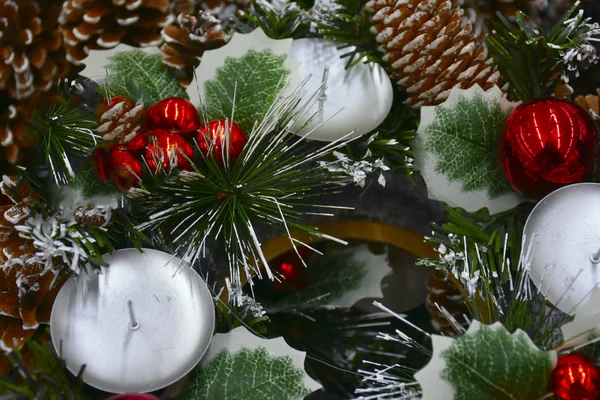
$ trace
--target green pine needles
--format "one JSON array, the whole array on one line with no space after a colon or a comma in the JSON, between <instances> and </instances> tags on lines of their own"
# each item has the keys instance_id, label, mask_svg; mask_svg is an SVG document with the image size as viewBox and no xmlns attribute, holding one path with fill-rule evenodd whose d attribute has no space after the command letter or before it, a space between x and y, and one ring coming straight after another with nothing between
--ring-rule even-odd
<instances>
[{"instance_id":1,"label":"green pine needles","mask_svg":"<svg viewBox=\"0 0 600 400\"><path fill-rule=\"evenodd\" d=\"M600 26L596 23L590 23L590 18L584 18L582 9L576 13L580 3L578 0L563 16L547 34L542 33L540 28L530 26L520 12L517 13L516 24L511 23L501 15L498 15L502 23L495 26L492 35L488 36L487 41L490 53L505 82L509 84L509 94L513 100L528 101L552 95L558 86L564 82L568 82L569 75L578 76L578 68L586 68L599 60L592 42L598 41L600 34Z\"/></svg>"},{"instance_id":2,"label":"green pine needles","mask_svg":"<svg viewBox=\"0 0 600 400\"><path fill-rule=\"evenodd\" d=\"M294 246L296 242L289 233L293 230L303 231L319 237L331 238L302 223L300 218L316 209L335 208L312 204L313 198L337 191L338 185L349 183L348 179L329 173L326 163L318 165L315 161L348 143L342 139L314 149L301 137L296 135L303 127L294 124L301 110L295 110L299 103L298 90L282 99L277 99L262 121L256 124L249 136L248 141L237 160L232 160L228 149L229 131L227 123L220 147L223 151L223 162L212 155L212 149L206 154L198 149L199 156L191 171L173 172L171 176L151 190L134 190L140 209L149 216L149 220L140 225L140 229L148 229L161 233L183 259L191 264L204 257L207 250L223 255L229 266L230 274L227 283L234 299L240 300L242 283L255 274L262 278L263 270L270 279L274 279L261 248L257 232L258 226L289 234Z\"/></svg>"}]
</instances>

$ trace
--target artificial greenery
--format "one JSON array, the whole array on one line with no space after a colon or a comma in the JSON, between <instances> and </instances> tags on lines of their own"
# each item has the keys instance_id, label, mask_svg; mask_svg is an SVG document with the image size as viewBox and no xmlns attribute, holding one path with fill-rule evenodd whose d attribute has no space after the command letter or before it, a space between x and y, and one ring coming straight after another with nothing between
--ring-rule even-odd
<instances>
[{"instance_id":1,"label":"artificial greenery","mask_svg":"<svg viewBox=\"0 0 600 400\"><path fill-rule=\"evenodd\" d=\"M297 369L289 357L272 357L265 348L260 347L255 349L243 348L236 352L231 352L227 349L223 349L209 361L207 365L195 369L192 373L184 390L176 397L179 400L303 400L311 391L303 384L304 371Z\"/></svg>"},{"instance_id":2,"label":"artificial greenery","mask_svg":"<svg viewBox=\"0 0 600 400\"><path fill-rule=\"evenodd\" d=\"M434 154L436 160L435 171L447 177L448 181L460 181L462 185L462 190L466 192L481 190L485 191L490 199L497 198L512 191L511 185L507 180L497 159L497 148L498 138L502 132L507 117L511 109L504 109L500 103L500 99L488 99L481 96L476 96L470 99L461 95L455 104L436 106L434 120L427 126L416 145L416 156L423 158L427 152Z\"/></svg>"},{"instance_id":3,"label":"artificial greenery","mask_svg":"<svg viewBox=\"0 0 600 400\"><path fill-rule=\"evenodd\" d=\"M56 184L66 184L74 174L74 165L70 158L74 157L88 157L100 138L94 131L97 125L96 121L82 114L81 110L64 98L60 103L50 106L45 113L40 112L36 113L32 122L28 128L30 135L39 136L41 143L41 150L47 166Z\"/></svg>"},{"instance_id":4,"label":"artificial greenery","mask_svg":"<svg viewBox=\"0 0 600 400\"><path fill-rule=\"evenodd\" d=\"M206 102L206 115L209 121L219 119L233 119L247 135L251 133L255 123L263 118L284 86L289 73L284 66L287 55L276 55L268 49L260 51L251 50L237 58L228 57L222 67L218 68L214 79L205 82Z\"/></svg>"},{"instance_id":5,"label":"artificial greenery","mask_svg":"<svg viewBox=\"0 0 600 400\"><path fill-rule=\"evenodd\" d=\"M0 392L2 399L11 400L45 399L58 400L77 400L85 398L83 391L84 386L82 377L85 367L80 370L77 376L73 376L67 369L64 361L56 357L50 342L40 342L28 339L23 350L4 354L12 368L9 374L0 375Z\"/></svg>"},{"instance_id":6,"label":"artificial greenery","mask_svg":"<svg viewBox=\"0 0 600 400\"><path fill-rule=\"evenodd\" d=\"M440 257L436 259L421 259L418 264L432 266L445 270L455 278L453 282L459 286L472 318L487 324L500 322L511 332L520 329L526 332L540 348L554 348L560 339L556 330L565 320L564 318L549 318L549 311L543 308L542 301L533 289L528 289L530 284L526 269L522 263L521 252L524 224L533 205L525 202L511 210L492 215L485 209L475 213L449 207L444 208L448 214L447 222L442 225L433 224L434 230L432 236L426 237L429 242L437 244ZM472 278L474 283L468 283Z\"/></svg>"},{"instance_id":7,"label":"artificial greenery","mask_svg":"<svg viewBox=\"0 0 600 400\"><path fill-rule=\"evenodd\" d=\"M442 351L441 358L446 362L441 377L451 383L455 390L454 399L459 400L474 400L486 398L500 400L519 400L542 399L548 392L547 384L554 366L550 354L536 348L524 331L518 331L511 335L504 327L480 325L477 331L457 337L449 347Z\"/></svg>"},{"instance_id":8,"label":"artificial greenery","mask_svg":"<svg viewBox=\"0 0 600 400\"><path fill-rule=\"evenodd\" d=\"M239 26L241 30L247 32L259 28L263 30L268 36L274 39L282 39L291 38L295 39L304 37L309 34L311 21L306 11L297 3L293 1L279 0L272 1L266 0L256 0L247 12L241 11L241 14L244 19L244 24Z\"/></svg>"},{"instance_id":9,"label":"artificial greenery","mask_svg":"<svg viewBox=\"0 0 600 400\"><path fill-rule=\"evenodd\" d=\"M589 18L585 18L582 11L577 13L579 2L576 2L562 17L548 33L543 33L541 28L532 26L522 13L517 12L515 24L510 22L500 14L498 16L501 22L495 24L491 35L487 37L489 52L502 76L504 82L508 84L508 93L513 101L529 101L552 95L559 85L567 81L569 76L577 75L577 68L585 68L597 61L596 51L591 42L600 36L600 27L597 23L591 24Z\"/></svg>"},{"instance_id":10,"label":"artificial greenery","mask_svg":"<svg viewBox=\"0 0 600 400\"><path fill-rule=\"evenodd\" d=\"M139 101L149 106L169 97L188 98L187 93L180 85L177 79L163 63L160 54L149 54L140 50L132 50L118 53L111 57L107 75L104 84L97 89L106 100L116 96L128 96L135 101Z\"/></svg>"}]
</instances>

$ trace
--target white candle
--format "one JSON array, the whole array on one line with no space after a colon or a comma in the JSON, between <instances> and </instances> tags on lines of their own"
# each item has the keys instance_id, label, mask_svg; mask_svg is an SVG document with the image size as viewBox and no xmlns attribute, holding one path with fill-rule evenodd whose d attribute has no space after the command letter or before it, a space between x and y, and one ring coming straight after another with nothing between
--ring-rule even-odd
<instances>
[{"instance_id":1,"label":"white candle","mask_svg":"<svg viewBox=\"0 0 600 400\"><path fill-rule=\"evenodd\" d=\"M304 134L326 121L323 125L317 128L308 138L323 141L333 141L342 137L353 131L358 136L372 131L386 118L391 108L393 100L393 93L391 81L383 68L375 63L366 64L360 63L346 70L348 59L339 57L353 48L337 49L338 43L324 39L308 38L293 41L288 55L291 59L301 63L298 72L302 80L312 75L306 86L302 104L307 103L312 95L324 87L319 99L302 117L298 124L303 124L317 113L315 120L300 134Z\"/></svg>"},{"instance_id":2,"label":"white candle","mask_svg":"<svg viewBox=\"0 0 600 400\"><path fill-rule=\"evenodd\" d=\"M83 377L84 382L101 390L117 393L137 393L157 390L179 380L195 367L207 349L212 337L215 316L212 297L205 283L195 271L167 253L148 249L141 253L135 249L125 249L103 256L104 260L109 264L109 268L102 268L102 274L92 273L69 279L58 295L52 310L51 321L51 331L53 344L71 372L78 373L82 365L86 365Z\"/></svg>"}]
</instances>

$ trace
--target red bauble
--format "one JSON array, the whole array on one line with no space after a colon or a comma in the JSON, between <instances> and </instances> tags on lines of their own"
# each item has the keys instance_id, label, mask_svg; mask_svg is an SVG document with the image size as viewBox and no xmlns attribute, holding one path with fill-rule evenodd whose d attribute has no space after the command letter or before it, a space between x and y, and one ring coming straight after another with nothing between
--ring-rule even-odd
<instances>
[{"instance_id":1,"label":"red bauble","mask_svg":"<svg viewBox=\"0 0 600 400\"><path fill-rule=\"evenodd\" d=\"M152 171L156 172L159 163L161 163L163 169L167 171L171 170L171 163L175 166L182 169L190 169L193 156L193 148L182 136L162 130L154 130L145 133L148 141L144 154L144 158Z\"/></svg>"},{"instance_id":2,"label":"red bauble","mask_svg":"<svg viewBox=\"0 0 600 400\"><path fill-rule=\"evenodd\" d=\"M247 143L247 139L241 128L236 124L227 120L214 120L200 127L196 139L199 147L208 157L212 148L212 154L217 160L222 162L224 157L223 147L226 142L227 131L229 134L229 156L232 163L236 161Z\"/></svg>"},{"instance_id":3,"label":"red bauble","mask_svg":"<svg viewBox=\"0 0 600 400\"><path fill-rule=\"evenodd\" d=\"M116 146L108 149L100 147L93 152L93 157L97 173L104 182L110 179L114 180L118 187L124 190L128 190L132 187L137 186L138 178L142 177L142 167L139 161L124 147Z\"/></svg>"},{"instance_id":4,"label":"red bauble","mask_svg":"<svg viewBox=\"0 0 600 400\"><path fill-rule=\"evenodd\" d=\"M148 108L147 121L147 127L150 129L162 129L183 134L196 132L200 126L199 114L194 105L185 99L173 97L161 101L155 105Z\"/></svg>"},{"instance_id":5,"label":"red bauble","mask_svg":"<svg viewBox=\"0 0 600 400\"><path fill-rule=\"evenodd\" d=\"M526 196L536 199L541 198L558 188L570 184L580 182L592 175L595 167L595 149L597 129L590 115L575 103L557 98L550 98L522 105L516 108L510 115L507 121L500 149L501 162L507 177L514 189Z\"/></svg>"},{"instance_id":6,"label":"red bauble","mask_svg":"<svg viewBox=\"0 0 600 400\"><path fill-rule=\"evenodd\" d=\"M600 398L600 367L593 365L591 360L586 356L579 354L570 354L559 357L557 364L551 376L551 391L562 400L595 400Z\"/></svg>"},{"instance_id":7,"label":"red bauble","mask_svg":"<svg viewBox=\"0 0 600 400\"><path fill-rule=\"evenodd\" d=\"M270 267L281 275L284 279L280 282L276 281L273 285L274 290L281 293L287 293L296 291L308 285L307 275L305 271L306 269L301 259L308 260L309 250L304 247L298 247L298 255L293 249L287 252L273 260L270 264Z\"/></svg>"}]
</instances>

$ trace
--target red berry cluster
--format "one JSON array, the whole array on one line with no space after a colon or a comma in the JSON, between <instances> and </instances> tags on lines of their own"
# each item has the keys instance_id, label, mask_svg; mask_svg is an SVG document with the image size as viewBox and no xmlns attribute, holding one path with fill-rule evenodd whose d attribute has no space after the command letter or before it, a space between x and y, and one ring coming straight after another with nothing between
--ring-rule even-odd
<instances>
[{"instance_id":1,"label":"red berry cluster","mask_svg":"<svg viewBox=\"0 0 600 400\"><path fill-rule=\"evenodd\" d=\"M229 131L229 150L230 158L234 163L247 143L247 138L237 124L224 120L215 120L201 126L198 112L193 104L183 98L168 98L148 108L143 129L127 143L105 144L98 146L94 152L93 159L98 174L103 181L113 180L120 189L127 190L136 186L143 176L143 160L153 174L155 174L175 168L190 170L194 159L194 140L205 156L214 156L219 162L223 160L223 145L227 131ZM110 105L114 100L105 104Z\"/></svg>"}]
</instances>

